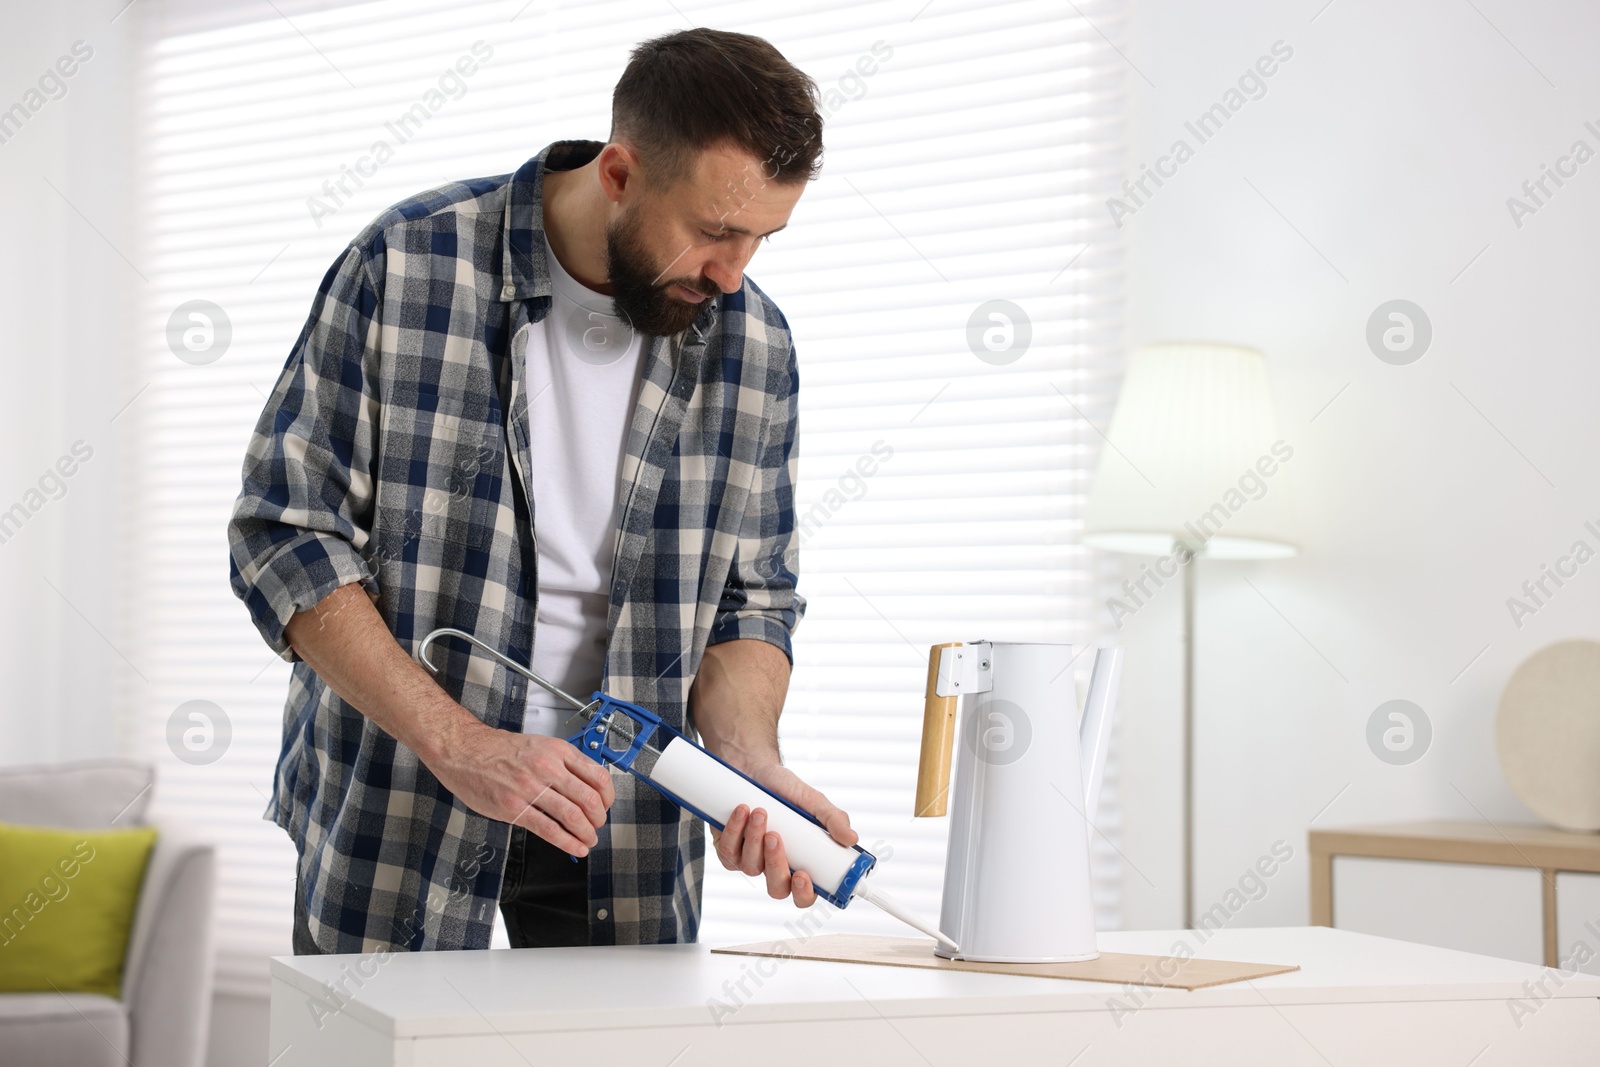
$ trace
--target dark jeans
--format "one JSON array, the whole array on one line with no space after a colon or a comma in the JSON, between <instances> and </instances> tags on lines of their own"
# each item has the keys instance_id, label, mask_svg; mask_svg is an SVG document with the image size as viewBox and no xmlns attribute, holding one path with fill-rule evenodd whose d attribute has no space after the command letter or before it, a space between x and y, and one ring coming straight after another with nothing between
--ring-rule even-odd
<instances>
[{"instance_id":1,"label":"dark jeans","mask_svg":"<svg viewBox=\"0 0 1600 1067\"><path fill-rule=\"evenodd\" d=\"M308 923L308 911L305 904L300 881L297 874L295 890L292 942L294 955L310 955L325 954L315 942L310 933Z\"/></svg>"},{"instance_id":2,"label":"dark jeans","mask_svg":"<svg viewBox=\"0 0 1600 1067\"><path fill-rule=\"evenodd\" d=\"M580 946L589 945L587 857L574 861L569 855L518 826L512 826L506 868L500 899L501 912L512 948ZM323 954L310 935L307 909L297 880L294 911L293 950L296 955Z\"/></svg>"},{"instance_id":3,"label":"dark jeans","mask_svg":"<svg viewBox=\"0 0 1600 1067\"><path fill-rule=\"evenodd\" d=\"M500 896L501 912L512 948L589 946L588 857L577 859L515 824L511 829L505 878Z\"/></svg>"}]
</instances>

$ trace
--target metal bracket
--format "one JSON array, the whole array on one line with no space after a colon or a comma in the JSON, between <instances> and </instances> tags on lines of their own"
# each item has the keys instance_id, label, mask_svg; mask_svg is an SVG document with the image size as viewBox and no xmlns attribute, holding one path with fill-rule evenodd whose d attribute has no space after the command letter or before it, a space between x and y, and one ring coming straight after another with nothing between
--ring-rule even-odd
<instances>
[{"instance_id":1,"label":"metal bracket","mask_svg":"<svg viewBox=\"0 0 1600 1067\"><path fill-rule=\"evenodd\" d=\"M946 647L941 650L935 694L942 697L959 696L968 693L990 692L993 687L993 668L992 645L986 641L975 641Z\"/></svg>"}]
</instances>

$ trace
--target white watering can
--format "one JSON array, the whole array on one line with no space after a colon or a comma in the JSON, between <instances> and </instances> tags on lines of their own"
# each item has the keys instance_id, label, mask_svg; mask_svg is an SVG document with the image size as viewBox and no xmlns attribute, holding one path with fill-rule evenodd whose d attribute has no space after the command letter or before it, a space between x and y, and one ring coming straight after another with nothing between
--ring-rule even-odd
<instances>
[{"instance_id":1,"label":"white watering can","mask_svg":"<svg viewBox=\"0 0 1600 1067\"><path fill-rule=\"evenodd\" d=\"M960 946L959 952L936 944L939 956L980 961L1030 963L1082 961L1098 957L1089 861L1089 840L1104 771L1124 650L1098 649L1081 717L1077 711L1070 645L973 641L931 647L915 815L932 817L952 813L939 928ZM950 782L958 703L963 694L970 699L959 732L963 740L952 790Z\"/></svg>"}]
</instances>

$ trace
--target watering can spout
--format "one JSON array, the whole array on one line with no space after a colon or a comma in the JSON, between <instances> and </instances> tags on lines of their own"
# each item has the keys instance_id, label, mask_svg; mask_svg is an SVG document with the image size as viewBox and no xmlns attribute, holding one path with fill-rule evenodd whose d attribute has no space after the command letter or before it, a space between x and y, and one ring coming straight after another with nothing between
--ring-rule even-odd
<instances>
[{"instance_id":1,"label":"watering can spout","mask_svg":"<svg viewBox=\"0 0 1600 1067\"><path fill-rule=\"evenodd\" d=\"M1097 650L1079 727L1080 756L1084 789L1084 813L1088 823L1093 826L1107 760L1124 650L1119 647L1104 647Z\"/></svg>"}]
</instances>

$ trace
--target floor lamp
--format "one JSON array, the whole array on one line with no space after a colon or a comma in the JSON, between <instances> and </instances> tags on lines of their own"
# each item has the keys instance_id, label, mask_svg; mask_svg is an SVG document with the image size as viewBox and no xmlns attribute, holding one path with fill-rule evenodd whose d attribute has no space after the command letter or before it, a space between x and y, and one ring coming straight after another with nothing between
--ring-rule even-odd
<instances>
[{"instance_id":1,"label":"floor lamp","mask_svg":"<svg viewBox=\"0 0 1600 1067\"><path fill-rule=\"evenodd\" d=\"M1183 920L1186 928L1194 925L1194 648L1195 558L1245 560L1287 558L1298 552L1284 466L1294 447L1280 438L1263 355L1255 349L1227 344L1185 343L1146 346L1131 354L1086 508L1084 544L1096 548L1157 558L1108 603L1120 626L1125 615L1136 612L1180 571L1183 600Z\"/></svg>"}]
</instances>

